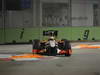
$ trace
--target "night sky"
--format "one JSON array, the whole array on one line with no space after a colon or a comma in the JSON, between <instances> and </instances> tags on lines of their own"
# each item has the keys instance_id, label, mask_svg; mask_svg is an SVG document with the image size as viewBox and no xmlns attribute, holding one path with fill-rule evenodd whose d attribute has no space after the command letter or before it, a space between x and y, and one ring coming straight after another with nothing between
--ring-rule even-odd
<instances>
[{"instance_id":1,"label":"night sky","mask_svg":"<svg viewBox=\"0 0 100 75\"><path fill-rule=\"evenodd\" d=\"M5 2L4 1L5 9L8 10L19 10L23 8L29 8L30 6L31 0L4 0ZM2 0L0 0L0 11L2 8Z\"/></svg>"}]
</instances>

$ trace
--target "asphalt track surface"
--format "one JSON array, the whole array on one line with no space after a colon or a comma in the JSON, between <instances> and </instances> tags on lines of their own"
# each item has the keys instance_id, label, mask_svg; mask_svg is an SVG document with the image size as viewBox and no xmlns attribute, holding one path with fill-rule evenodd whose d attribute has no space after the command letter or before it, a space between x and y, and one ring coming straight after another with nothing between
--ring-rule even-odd
<instances>
[{"instance_id":1,"label":"asphalt track surface","mask_svg":"<svg viewBox=\"0 0 100 75\"><path fill-rule=\"evenodd\" d=\"M51 59L42 60L38 61L0 61L0 75L100 75L100 49L73 49L73 53L71 57L57 56ZM31 51L31 45L1 45L0 48L0 54L13 54L17 53L15 54L30 53ZM72 46L78 44L80 43L75 43L73 44L72 42ZM93 43L96 44L100 44L100 43Z\"/></svg>"}]
</instances>

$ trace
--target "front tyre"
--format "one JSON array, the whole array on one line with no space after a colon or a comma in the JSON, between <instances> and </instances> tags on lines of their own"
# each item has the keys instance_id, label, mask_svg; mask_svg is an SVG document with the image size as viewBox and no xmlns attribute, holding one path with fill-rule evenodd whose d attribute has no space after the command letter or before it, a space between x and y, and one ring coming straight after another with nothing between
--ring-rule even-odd
<instances>
[{"instance_id":1,"label":"front tyre","mask_svg":"<svg viewBox=\"0 0 100 75\"><path fill-rule=\"evenodd\" d=\"M63 46L63 50L65 50L66 51L65 56L69 56L68 57L72 55L72 51L70 42L68 40L64 39L61 40L64 41Z\"/></svg>"},{"instance_id":2,"label":"front tyre","mask_svg":"<svg viewBox=\"0 0 100 75\"><path fill-rule=\"evenodd\" d=\"M35 54L37 53L40 46L39 43L40 45L40 40L36 39L34 40L33 41L33 45L32 43L33 48L32 53Z\"/></svg>"}]
</instances>

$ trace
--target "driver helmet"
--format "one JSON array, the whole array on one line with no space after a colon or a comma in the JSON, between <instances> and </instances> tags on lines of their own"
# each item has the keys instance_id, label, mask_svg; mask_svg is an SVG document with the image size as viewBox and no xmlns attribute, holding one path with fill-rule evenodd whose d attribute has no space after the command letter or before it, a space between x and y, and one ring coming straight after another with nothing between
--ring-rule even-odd
<instances>
[{"instance_id":1,"label":"driver helmet","mask_svg":"<svg viewBox=\"0 0 100 75\"><path fill-rule=\"evenodd\" d=\"M56 39L53 37L48 38L51 40L52 40Z\"/></svg>"}]
</instances>

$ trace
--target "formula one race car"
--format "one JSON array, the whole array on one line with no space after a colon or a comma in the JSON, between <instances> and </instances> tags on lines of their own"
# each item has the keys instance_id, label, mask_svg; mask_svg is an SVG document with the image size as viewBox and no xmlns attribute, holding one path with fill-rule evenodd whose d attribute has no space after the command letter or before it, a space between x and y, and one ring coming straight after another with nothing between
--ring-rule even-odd
<instances>
[{"instance_id":1,"label":"formula one race car","mask_svg":"<svg viewBox=\"0 0 100 75\"><path fill-rule=\"evenodd\" d=\"M47 31L43 31L43 36L47 36L50 37L46 40L43 40L41 41L37 39L33 40L33 51L32 49L33 54L40 54L53 56L60 55L71 56L72 52L71 46L69 41L65 39L58 40L54 39L57 37L58 33L58 31L54 30L49 30Z\"/></svg>"}]
</instances>

